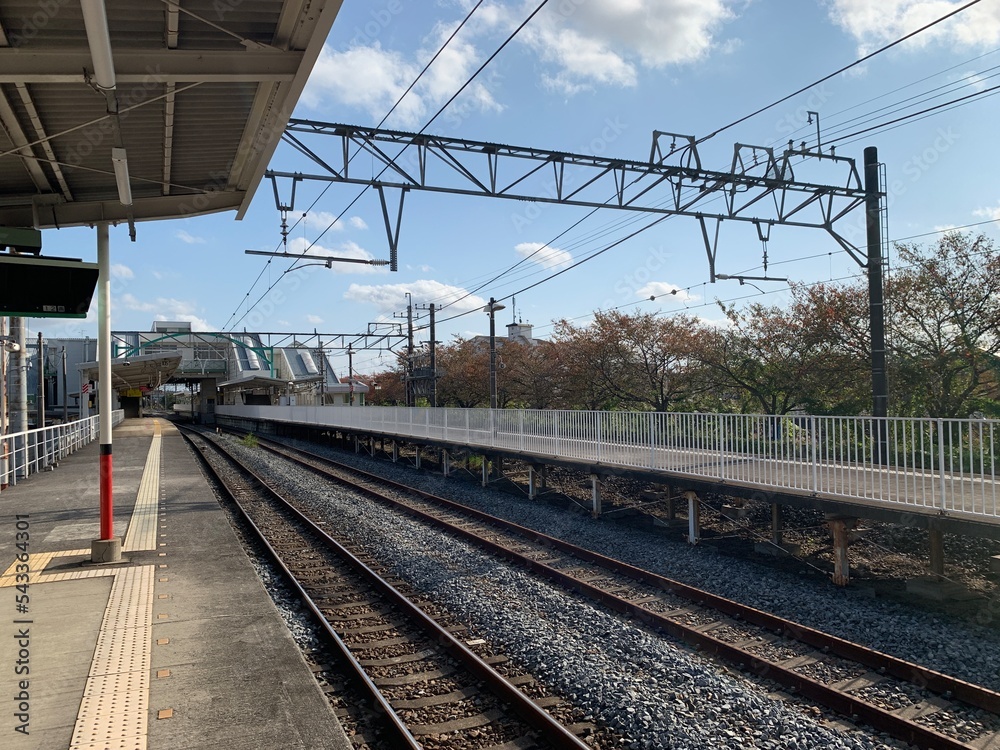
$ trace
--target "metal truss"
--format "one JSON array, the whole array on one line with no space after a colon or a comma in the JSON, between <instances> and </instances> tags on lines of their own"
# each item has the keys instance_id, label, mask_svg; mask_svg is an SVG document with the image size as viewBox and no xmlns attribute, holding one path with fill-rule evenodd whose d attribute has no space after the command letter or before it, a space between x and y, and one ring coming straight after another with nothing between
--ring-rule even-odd
<instances>
[{"instance_id":1,"label":"metal truss","mask_svg":"<svg viewBox=\"0 0 1000 750\"><path fill-rule=\"evenodd\" d=\"M279 182L307 179L372 186L378 190L389 245L391 270L396 271L403 200L408 189L693 217L699 221L709 262L710 278L714 282L720 227L725 220L755 224L758 236L765 243L774 225L823 229L861 266L867 265L866 253L835 231L835 223L866 202L866 192L854 159L790 146L779 153L772 147L735 143L729 172L704 169L695 137L654 130L649 161L635 161L292 118L282 138L324 170L316 175L267 170L277 195ZM804 159L837 173L837 180L830 184L796 180L794 163ZM305 134L322 135L339 139L333 148L322 148L323 156L304 142ZM398 208L391 212L389 192L398 192Z\"/></svg>"}]
</instances>

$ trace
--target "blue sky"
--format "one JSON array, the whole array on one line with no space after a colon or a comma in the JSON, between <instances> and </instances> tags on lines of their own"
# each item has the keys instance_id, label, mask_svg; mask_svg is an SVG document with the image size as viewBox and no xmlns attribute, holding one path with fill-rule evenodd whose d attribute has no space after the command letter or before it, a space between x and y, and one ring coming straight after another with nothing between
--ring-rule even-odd
<instances>
[{"instance_id":1,"label":"blue sky","mask_svg":"<svg viewBox=\"0 0 1000 750\"><path fill-rule=\"evenodd\" d=\"M429 129L427 133L640 160L648 158L654 129L705 136L963 4L941 0L703 0L552 0ZM112 260L115 269L113 329L147 331L153 319L188 320L201 330L358 332L405 309L406 291L419 303L447 304L544 246L515 271L441 312L437 338L487 332L487 316L480 312L443 320L513 293L593 253L646 222L632 213L604 209L566 232L588 209L412 192L406 198L399 248L399 272L349 263L285 273L289 261L244 255L244 250L280 250L280 221L268 182L263 182L245 220L236 223L233 213L138 225L138 242L129 243L125 227L112 228ZM818 111L824 141L897 116L894 105L908 97L942 96L911 107L918 109L995 85L1000 58L1000 0L984 0L947 22L702 144L704 166L724 170L732 160L734 143L773 145L816 139L805 112ZM765 293L731 280L708 285L708 267L697 221L673 217L593 259L520 295L497 316L501 325L518 316L544 338L557 318L584 323L595 308L692 313L716 322L722 317L713 300L754 300L783 304L788 286L779 282L754 282ZM1000 99L986 95L958 108L838 144L837 154L861 159L864 146L877 146L888 175L890 239L906 238L1000 217L999 155L994 138ZM465 0L346 0L294 116L349 124L376 125L473 4ZM298 189L288 251L362 258L389 257L377 195L370 190L343 214L360 189L349 186L305 182ZM387 121L385 127L417 131L536 6L539 0L486 1ZM855 275L859 268L824 232L774 228L767 246L768 275L809 283ZM762 276L763 248L752 225L724 226L716 272ZM46 253L95 259L93 230L83 228L46 231ZM96 335L95 307L87 321L32 321L47 336ZM317 171L288 147L280 146L270 166L278 171ZM354 361L361 372L390 365L390 357L360 352ZM988 223L976 229L996 238L998 223ZM934 243L938 234L913 240Z\"/></svg>"}]
</instances>

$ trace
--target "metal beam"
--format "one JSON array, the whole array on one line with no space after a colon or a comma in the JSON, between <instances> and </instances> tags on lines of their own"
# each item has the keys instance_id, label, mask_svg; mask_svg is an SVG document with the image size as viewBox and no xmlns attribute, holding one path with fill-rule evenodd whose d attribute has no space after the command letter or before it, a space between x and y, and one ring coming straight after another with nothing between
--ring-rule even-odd
<instances>
[{"instance_id":1,"label":"metal beam","mask_svg":"<svg viewBox=\"0 0 1000 750\"><path fill-rule=\"evenodd\" d=\"M46 175L39 162L35 157L29 144L29 140L15 114L6 95L0 90L0 123L8 135L12 143L21 149L18 153L25 168L39 192L51 192L52 188Z\"/></svg>"},{"instance_id":2,"label":"metal beam","mask_svg":"<svg viewBox=\"0 0 1000 750\"><path fill-rule=\"evenodd\" d=\"M4 205L0 205L0 225L17 226L33 226L41 229L90 225L99 220L114 223L123 223L128 221L128 209L120 203L116 195L103 201L85 201L63 202L58 195L51 194L44 196L25 196L21 205L13 204L11 199ZM202 215L227 210L236 210L245 197L244 191L216 191L201 194L175 195L135 199L131 208L135 221L162 219L166 216L178 217Z\"/></svg>"},{"instance_id":3,"label":"metal beam","mask_svg":"<svg viewBox=\"0 0 1000 750\"><path fill-rule=\"evenodd\" d=\"M266 173L272 180L305 179L366 185L380 189L417 190L631 211L753 223L758 227L775 225L820 228L832 233L834 222L865 203L866 193L853 158L789 148L777 156L770 147L736 144L730 171L703 170L694 139L676 136L668 150L658 143L667 134L655 133L653 152L658 161L626 160L406 132L297 119L291 119L284 138L321 168L320 174L307 174L272 171ZM795 180L794 166L808 158L834 173L836 180L828 184ZM336 138L332 148L314 149L305 145L303 133ZM391 227L385 212L390 250L396 250L398 223ZM352 170L351 158L364 153L364 169ZM710 260L714 258L716 241L705 236ZM718 208L717 198L724 198L722 211Z\"/></svg>"},{"instance_id":4,"label":"metal beam","mask_svg":"<svg viewBox=\"0 0 1000 750\"><path fill-rule=\"evenodd\" d=\"M297 51L253 50L231 51L207 50L134 50L116 48L113 53L117 83L180 82L234 82L292 81L303 63L304 53ZM94 66L87 50L75 50L35 52L20 48L0 48L0 83L85 83L84 71L91 71Z\"/></svg>"}]
</instances>

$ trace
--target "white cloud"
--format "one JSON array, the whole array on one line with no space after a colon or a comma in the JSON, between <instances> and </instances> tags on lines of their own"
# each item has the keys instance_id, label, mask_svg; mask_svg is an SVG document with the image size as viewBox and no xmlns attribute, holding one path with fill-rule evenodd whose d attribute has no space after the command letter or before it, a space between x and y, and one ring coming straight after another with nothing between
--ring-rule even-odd
<instances>
[{"instance_id":1,"label":"white cloud","mask_svg":"<svg viewBox=\"0 0 1000 750\"><path fill-rule=\"evenodd\" d=\"M993 207L987 207L976 209L973 213L975 216L990 220L1000 221L1000 202L998 205Z\"/></svg>"},{"instance_id":2,"label":"white cloud","mask_svg":"<svg viewBox=\"0 0 1000 750\"><path fill-rule=\"evenodd\" d=\"M322 258L330 257L348 258L366 260L372 260L376 257L356 243L348 240L335 247L327 247L315 244L304 238L300 237L291 240L288 245L288 252L295 254L305 254L309 257ZM343 263L333 262L330 267L333 272L361 274L370 273L388 273L387 267L355 263ZM313 270L312 266L307 266L306 270Z\"/></svg>"},{"instance_id":3,"label":"white cloud","mask_svg":"<svg viewBox=\"0 0 1000 750\"><path fill-rule=\"evenodd\" d=\"M953 224L945 224L943 225L935 225L933 231L938 232L944 234L952 232L957 230L957 225Z\"/></svg>"},{"instance_id":4,"label":"white cloud","mask_svg":"<svg viewBox=\"0 0 1000 750\"><path fill-rule=\"evenodd\" d=\"M356 229L363 230L368 229L368 225L361 217L357 216L352 216L349 220L351 227Z\"/></svg>"},{"instance_id":5,"label":"white cloud","mask_svg":"<svg viewBox=\"0 0 1000 750\"><path fill-rule=\"evenodd\" d=\"M112 264L110 268L111 274L113 277L121 279L130 279L134 278L134 273L131 268L123 264Z\"/></svg>"},{"instance_id":6,"label":"white cloud","mask_svg":"<svg viewBox=\"0 0 1000 750\"><path fill-rule=\"evenodd\" d=\"M322 211L316 211L304 215L303 224L309 228L324 231L331 229L338 231L344 230L344 224L333 213Z\"/></svg>"},{"instance_id":7,"label":"white cloud","mask_svg":"<svg viewBox=\"0 0 1000 750\"><path fill-rule=\"evenodd\" d=\"M380 43L376 41L372 47L357 46L339 53L324 45L301 97L302 104L312 109L323 109L328 102L356 107L365 111L372 116L380 118L405 90L419 70L398 52L383 50ZM401 121L411 124L417 121L426 107L419 93L412 91L403 99L396 111Z\"/></svg>"},{"instance_id":8,"label":"white cloud","mask_svg":"<svg viewBox=\"0 0 1000 750\"><path fill-rule=\"evenodd\" d=\"M832 0L829 17L857 40L860 53L864 54L938 19L962 5L964 0L886 0L876 3L865 0ZM1000 7L995 3L980 3L917 35L906 43L912 48L922 48L933 42L942 41L956 48L980 48L997 44L1000 39Z\"/></svg>"},{"instance_id":9,"label":"white cloud","mask_svg":"<svg viewBox=\"0 0 1000 750\"><path fill-rule=\"evenodd\" d=\"M963 84L960 88L970 87L974 92L981 92L987 88L987 86L993 83L980 74L973 71L968 71L955 78L950 81Z\"/></svg>"},{"instance_id":10,"label":"white cloud","mask_svg":"<svg viewBox=\"0 0 1000 750\"><path fill-rule=\"evenodd\" d=\"M395 125L410 127L417 125L435 108L447 101L472 75L483 58L473 41L477 33L496 24L497 13L477 13L477 22L465 27L447 46L410 91L406 91L419 72L451 34L457 21L449 25L438 23L422 42L412 59L398 51L385 49L377 39L369 46L354 44L346 51L336 51L327 46L323 48L301 98L304 105L315 110L341 109L343 105L360 108L379 121L395 105L390 122ZM453 105L454 110L463 107L478 111L501 111L501 107L483 82L476 81L466 88Z\"/></svg>"},{"instance_id":11,"label":"white cloud","mask_svg":"<svg viewBox=\"0 0 1000 750\"><path fill-rule=\"evenodd\" d=\"M411 293L413 304L424 304L432 302L439 306L454 302L449 310L457 313L475 309L480 309L488 302L479 296L468 294L464 288L444 284L435 280L418 280L408 283L377 285L366 285L352 284L344 294L346 300L374 305L380 314L391 315L393 311L405 310L407 303L406 293Z\"/></svg>"},{"instance_id":12,"label":"white cloud","mask_svg":"<svg viewBox=\"0 0 1000 750\"><path fill-rule=\"evenodd\" d=\"M161 297L151 302L141 300L129 293L118 296L118 302L126 309L140 312L155 313L154 321L177 320L191 322L193 330L206 331L219 330L195 314L197 307L196 303L188 301Z\"/></svg>"},{"instance_id":13,"label":"white cloud","mask_svg":"<svg viewBox=\"0 0 1000 750\"><path fill-rule=\"evenodd\" d=\"M317 315L307 314L306 317L307 322L311 324L316 325L323 323L323 318Z\"/></svg>"},{"instance_id":14,"label":"white cloud","mask_svg":"<svg viewBox=\"0 0 1000 750\"><path fill-rule=\"evenodd\" d=\"M217 331L218 329L210 324L206 319L191 314L181 313L176 314L166 315L159 314L155 316L155 320L160 321L172 321L176 320L190 322L193 331Z\"/></svg>"},{"instance_id":15,"label":"white cloud","mask_svg":"<svg viewBox=\"0 0 1000 750\"><path fill-rule=\"evenodd\" d=\"M180 230L175 233L176 237L186 244L203 244L207 242L204 238L192 235L184 230Z\"/></svg>"},{"instance_id":16,"label":"white cloud","mask_svg":"<svg viewBox=\"0 0 1000 750\"><path fill-rule=\"evenodd\" d=\"M648 298L654 296L668 301L675 299L685 302L690 302L699 299L696 295L692 295L688 291L670 283L655 281L648 283L636 291L637 296L644 298Z\"/></svg>"},{"instance_id":17,"label":"white cloud","mask_svg":"<svg viewBox=\"0 0 1000 750\"><path fill-rule=\"evenodd\" d=\"M670 66L695 62L706 57L715 44L715 36L724 23L735 18L731 0L705 0L699 3L688 0L590 0L586 2L552 3L519 35L544 61L556 65L556 72L543 74L543 83L571 94L595 84L623 86L637 85L637 67L660 69ZM735 43L725 42L723 51L731 52Z\"/></svg>"},{"instance_id":18,"label":"white cloud","mask_svg":"<svg viewBox=\"0 0 1000 750\"><path fill-rule=\"evenodd\" d=\"M515 246L515 251L519 256L548 269L560 269L568 267L574 261L571 252L547 246L543 243L535 242L525 242Z\"/></svg>"}]
</instances>

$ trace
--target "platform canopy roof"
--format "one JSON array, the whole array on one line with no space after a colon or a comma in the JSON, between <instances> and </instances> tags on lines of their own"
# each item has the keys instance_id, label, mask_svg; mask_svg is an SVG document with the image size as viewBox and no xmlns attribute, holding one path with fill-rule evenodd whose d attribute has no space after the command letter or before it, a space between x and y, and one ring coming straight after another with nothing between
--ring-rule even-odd
<instances>
[{"instance_id":1,"label":"platform canopy roof","mask_svg":"<svg viewBox=\"0 0 1000 750\"><path fill-rule=\"evenodd\" d=\"M183 359L180 354L153 354L112 360L111 371L112 389L119 390L140 389L144 387L155 388L169 382ZM80 363L81 379L99 381L99 362Z\"/></svg>"},{"instance_id":2,"label":"platform canopy roof","mask_svg":"<svg viewBox=\"0 0 1000 750\"><path fill-rule=\"evenodd\" d=\"M0 225L43 228L176 217L226 210L245 212L343 1L337 0L0 0ZM125 163L133 202L130 210L122 203L120 170ZM107 17L103 44L93 19Z\"/></svg>"}]
</instances>

